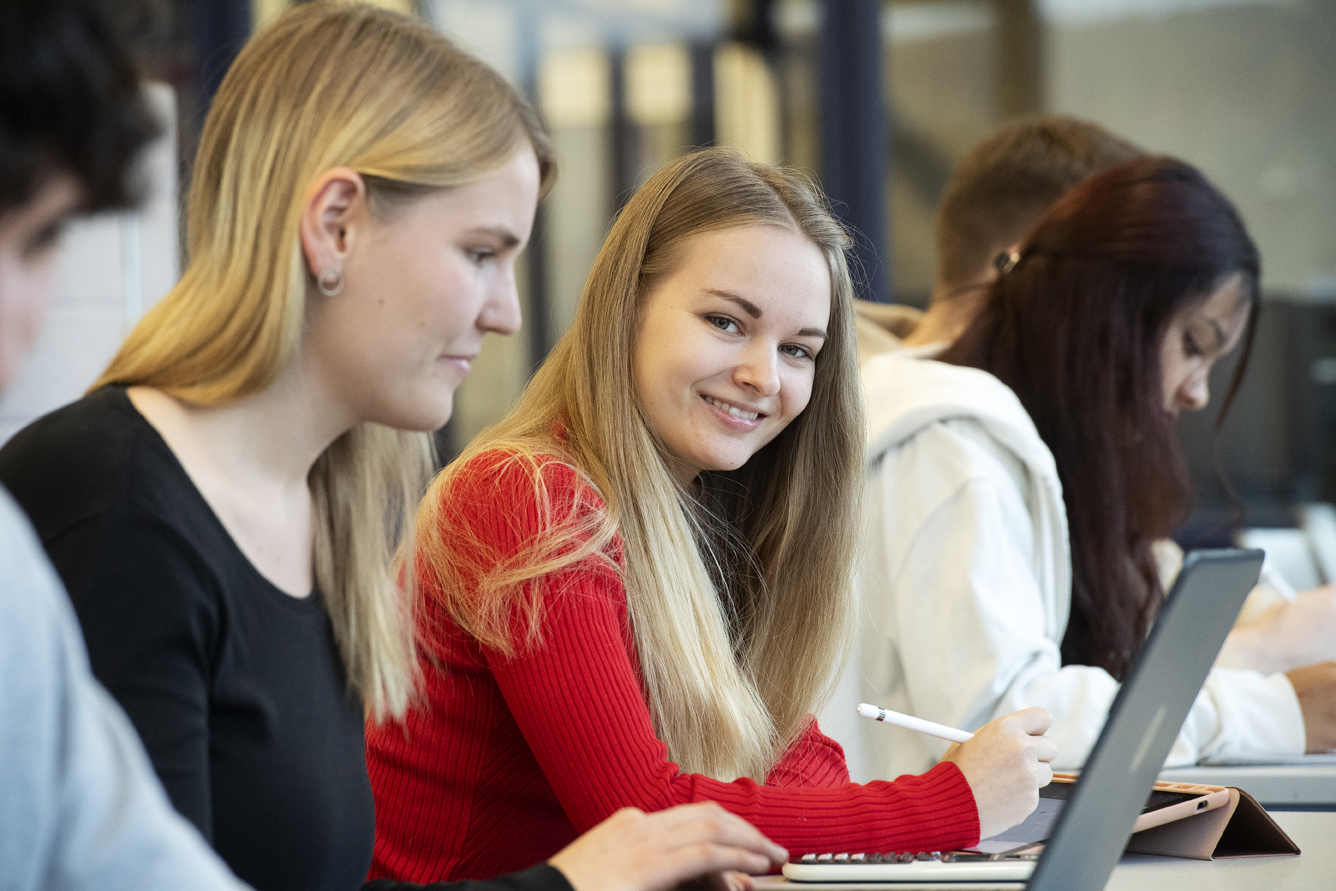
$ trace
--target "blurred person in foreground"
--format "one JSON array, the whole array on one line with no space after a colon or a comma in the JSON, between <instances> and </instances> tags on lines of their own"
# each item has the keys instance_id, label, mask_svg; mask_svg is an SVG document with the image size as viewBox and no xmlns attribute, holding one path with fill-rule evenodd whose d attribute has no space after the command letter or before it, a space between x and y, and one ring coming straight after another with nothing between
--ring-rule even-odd
<instances>
[{"instance_id":1,"label":"blurred person in foreground","mask_svg":"<svg viewBox=\"0 0 1336 891\"><path fill-rule=\"evenodd\" d=\"M241 887L188 823L172 810L127 719L90 673L74 613L31 528L7 493L0 490L0 766L0 888L180 888L221 889ZM141 95L136 74L97 8L88 3L8 0L0 9L0 388L12 380L30 349L55 290L56 248L63 225L74 215L125 206L133 197L127 173L134 155L158 130Z\"/></svg>"}]
</instances>

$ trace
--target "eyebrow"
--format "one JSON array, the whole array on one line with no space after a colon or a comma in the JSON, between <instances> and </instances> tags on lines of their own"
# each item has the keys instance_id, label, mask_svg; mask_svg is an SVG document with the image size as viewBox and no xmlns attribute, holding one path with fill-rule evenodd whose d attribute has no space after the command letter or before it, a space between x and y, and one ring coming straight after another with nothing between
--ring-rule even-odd
<instances>
[{"instance_id":1,"label":"eyebrow","mask_svg":"<svg viewBox=\"0 0 1336 891\"><path fill-rule=\"evenodd\" d=\"M712 295L736 304L753 319L760 319L763 314L762 310L754 303L734 293L718 289L710 288L705 292ZM824 340L829 338L824 329L809 327L801 329L797 332L798 336L819 338Z\"/></svg>"},{"instance_id":2,"label":"eyebrow","mask_svg":"<svg viewBox=\"0 0 1336 891\"><path fill-rule=\"evenodd\" d=\"M469 230L469 236L486 235L495 238L505 247L513 247L520 244L520 238L513 232L507 228L500 226L483 226Z\"/></svg>"}]
</instances>

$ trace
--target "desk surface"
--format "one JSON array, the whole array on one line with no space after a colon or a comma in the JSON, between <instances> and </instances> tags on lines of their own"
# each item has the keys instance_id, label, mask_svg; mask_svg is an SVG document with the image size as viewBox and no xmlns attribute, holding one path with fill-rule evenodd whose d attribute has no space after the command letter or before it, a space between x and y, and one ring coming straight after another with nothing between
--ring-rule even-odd
<instances>
[{"instance_id":1,"label":"desk surface","mask_svg":"<svg viewBox=\"0 0 1336 891\"><path fill-rule=\"evenodd\" d=\"M1336 809L1336 764L1325 763L1312 765L1220 766L1199 766L1166 770L1160 774L1160 779L1173 781L1237 787L1246 791L1266 808L1293 808Z\"/></svg>"},{"instance_id":2,"label":"desk surface","mask_svg":"<svg viewBox=\"0 0 1336 891\"><path fill-rule=\"evenodd\" d=\"M1273 812L1273 817L1301 849L1302 855L1211 861L1195 861L1145 855L1125 855L1113 874L1107 891L1141 891L1145 889L1173 888L1177 891L1251 891L1268 888L1290 891L1329 891L1336 880L1336 812Z\"/></svg>"},{"instance_id":3,"label":"desk surface","mask_svg":"<svg viewBox=\"0 0 1336 891\"><path fill-rule=\"evenodd\" d=\"M1168 887L1178 891L1256 891L1260 889L1283 889L1287 891L1330 891L1336 871L1336 812L1274 812L1273 817L1300 847L1302 855L1202 861L1133 854L1124 855L1107 886L1107 891L1159 891ZM886 891L895 887L889 884L857 884L823 885L791 883L781 877L771 876L756 880L758 891L820 891L824 889Z\"/></svg>"}]
</instances>

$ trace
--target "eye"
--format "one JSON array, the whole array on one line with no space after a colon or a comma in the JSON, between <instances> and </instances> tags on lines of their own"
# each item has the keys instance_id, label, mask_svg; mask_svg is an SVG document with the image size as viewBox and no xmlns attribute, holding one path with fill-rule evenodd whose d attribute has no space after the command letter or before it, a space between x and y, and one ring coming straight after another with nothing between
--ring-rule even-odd
<instances>
[{"instance_id":1,"label":"eye","mask_svg":"<svg viewBox=\"0 0 1336 891\"><path fill-rule=\"evenodd\" d=\"M55 248L60 240L64 227L64 220L49 223L36 232L23 247L23 254L30 259L35 258Z\"/></svg>"},{"instance_id":2,"label":"eye","mask_svg":"<svg viewBox=\"0 0 1336 891\"><path fill-rule=\"evenodd\" d=\"M497 254L494 249L485 247L474 247L466 249L465 253L469 260L475 265L480 266L495 258Z\"/></svg>"},{"instance_id":3,"label":"eye","mask_svg":"<svg viewBox=\"0 0 1336 891\"><path fill-rule=\"evenodd\" d=\"M705 317L708 322L719 330L728 333L738 333L740 329L735 319L725 315L710 314Z\"/></svg>"},{"instance_id":4,"label":"eye","mask_svg":"<svg viewBox=\"0 0 1336 891\"><path fill-rule=\"evenodd\" d=\"M1196 338L1190 331L1185 330L1183 334L1183 350L1186 357L1193 358L1204 356L1205 352Z\"/></svg>"},{"instance_id":5,"label":"eye","mask_svg":"<svg viewBox=\"0 0 1336 891\"><path fill-rule=\"evenodd\" d=\"M797 359L815 359L814 355L810 349L800 344L792 343L780 345L780 352Z\"/></svg>"}]
</instances>

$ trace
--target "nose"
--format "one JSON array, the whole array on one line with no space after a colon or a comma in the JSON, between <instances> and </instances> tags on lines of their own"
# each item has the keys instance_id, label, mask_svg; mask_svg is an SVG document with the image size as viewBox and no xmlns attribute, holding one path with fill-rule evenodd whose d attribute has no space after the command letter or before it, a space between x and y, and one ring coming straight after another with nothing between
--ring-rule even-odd
<instances>
[{"instance_id":1,"label":"nose","mask_svg":"<svg viewBox=\"0 0 1336 891\"><path fill-rule=\"evenodd\" d=\"M768 397L777 394L780 388L779 353L773 344L757 340L747 345L734 371L734 379L740 386L759 395Z\"/></svg>"},{"instance_id":2,"label":"nose","mask_svg":"<svg viewBox=\"0 0 1336 891\"><path fill-rule=\"evenodd\" d=\"M1181 407L1194 411L1203 409L1209 404L1209 367L1195 372L1185 380L1178 393L1178 400Z\"/></svg>"},{"instance_id":3,"label":"nose","mask_svg":"<svg viewBox=\"0 0 1336 891\"><path fill-rule=\"evenodd\" d=\"M481 330L505 335L513 334L520 330L522 319L513 267L508 267L505 275L498 276L489 291L478 320L478 325Z\"/></svg>"}]
</instances>

